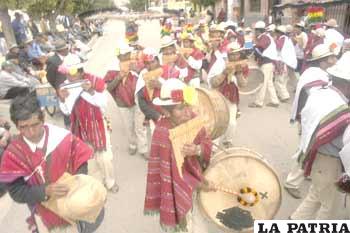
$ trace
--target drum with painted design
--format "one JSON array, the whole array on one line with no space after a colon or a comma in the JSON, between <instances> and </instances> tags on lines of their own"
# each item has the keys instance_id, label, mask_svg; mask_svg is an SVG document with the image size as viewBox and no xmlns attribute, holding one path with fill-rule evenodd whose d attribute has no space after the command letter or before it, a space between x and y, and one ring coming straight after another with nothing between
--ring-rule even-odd
<instances>
[{"instance_id":1,"label":"drum with painted design","mask_svg":"<svg viewBox=\"0 0 350 233\"><path fill-rule=\"evenodd\" d=\"M199 201L200 207L203 213L208 219L214 223L224 232L253 232L253 224L245 228L237 229L231 227L235 225L234 218L232 224L223 223L220 216L235 208L250 216L252 221L257 220L266 220L273 219L280 207L282 192L279 179L275 171L261 155L251 150L243 148L229 148L217 153L213 158L209 166L204 173L206 180L215 185L224 189L234 190L238 192L243 188L248 187L257 192L258 202L252 206L245 206L241 204L233 194L220 191L200 191L199 196ZM237 225L241 225L238 221Z\"/></svg>"}]
</instances>

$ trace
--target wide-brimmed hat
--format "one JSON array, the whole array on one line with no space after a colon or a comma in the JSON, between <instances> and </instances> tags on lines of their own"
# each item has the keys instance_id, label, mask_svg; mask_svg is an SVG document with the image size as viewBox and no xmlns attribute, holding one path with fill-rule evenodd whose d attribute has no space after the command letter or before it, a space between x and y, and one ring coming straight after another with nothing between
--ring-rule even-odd
<instances>
[{"instance_id":1,"label":"wide-brimmed hat","mask_svg":"<svg viewBox=\"0 0 350 233\"><path fill-rule=\"evenodd\" d=\"M305 22L303 21L301 21L297 23L294 25L301 28L305 28Z\"/></svg>"},{"instance_id":2,"label":"wide-brimmed hat","mask_svg":"<svg viewBox=\"0 0 350 233\"><path fill-rule=\"evenodd\" d=\"M248 32L252 32L252 29L249 27L248 27L243 30L247 33Z\"/></svg>"},{"instance_id":3,"label":"wide-brimmed hat","mask_svg":"<svg viewBox=\"0 0 350 233\"><path fill-rule=\"evenodd\" d=\"M329 27L337 28L338 26L336 19L330 19L324 24Z\"/></svg>"},{"instance_id":4,"label":"wide-brimmed hat","mask_svg":"<svg viewBox=\"0 0 350 233\"><path fill-rule=\"evenodd\" d=\"M172 78L167 80L162 84L162 86L160 92L160 97L158 97L153 100L153 104L160 106L168 106L181 104L183 103L183 99L181 97L183 93L182 93L184 89L186 86L186 84L180 80L178 79Z\"/></svg>"},{"instance_id":5,"label":"wide-brimmed hat","mask_svg":"<svg viewBox=\"0 0 350 233\"><path fill-rule=\"evenodd\" d=\"M266 27L266 31L271 32L275 31L276 27L276 25L275 24L271 24Z\"/></svg>"},{"instance_id":6,"label":"wide-brimmed hat","mask_svg":"<svg viewBox=\"0 0 350 233\"><path fill-rule=\"evenodd\" d=\"M166 36L168 35L164 36L161 39L161 44L160 48L163 49L161 48L165 48L169 46L177 44L176 43L176 41L170 36Z\"/></svg>"},{"instance_id":7,"label":"wide-brimmed hat","mask_svg":"<svg viewBox=\"0 0 350 233\"><path fill-rule=\"evenodd\" d=\"M257 21L254 26L254 29L265 29L266 25L265 22L261 21Z\"/></svg>"},{"instance_id":8,"label":"wide-brimmed hat","mask_svg":"<svg viewBox=\"0 0 350 233\"><path fill-rule=\"evenodd\" d=\"M319 44L321 45L317 45L312 51L312 58L308 59L308 61L314 61L330 56L335 54L331 51L329 46L325 44Z\"/></svg>"},{"instance_id":9,"label":"wide-brimmed hat","mask_svg":"<svg viewBox=\"0 0 350 233\"><path fill-rule=\"evenodd\" d=\"M210 26L210 31L213 32L217 31L222 32L224 33L225 31L225 25L223 24L214 24Z\"/></svg>"},{"instance_id":10,"label":"wide-brimmed hat","mask_svg":"<svg viewBox=\"0 0 350 233\"><path fill-rule=\"evenodd\" d=\"M226 21L226 27L235 27L235 28L239 25L237 23L231 20L227 20L229 21Z\"/></svg>"},{"instance_id":11,"label":"wide-brimmed hat","mask_svg":"<svg viewBox=\"0 0 350 233\"><path fill-rule=\"evenodd\" d=\"M289 33L293 32L293 26L289 24L287 25L286 26L286 32Z\"/></svg>"},{"instance_id":12,"label":"wide-brimmed hat","mask_svg":"<svg viewBox=\"0 0 350 233\"><path fill-rule=\"evenodd\" d=\"M343 54L343 55L337 62L335 65L327 69L327 72L331 75L335 77L349 81L350 81L350 70L348 66L349 66L350 62L350 52L347 52Z\"/></svg>"},{"instance_id":13,"label":"wide-brimmed hat","mask_svg":"<svg viewBox=\"0 0 350 233\"><path fill-rule=\"evenodd\" d=\"M326 34L326 32L324 28L319 28L315 30L315 35L317 35L319 37L324 38Z\"/></svg>"},{"instance_id":14,"label":"wide-brimmed hat","mask_svg":"<svg viewBox=\"0 0 350 233\"><path fill-rule=\"evenodd\" d=\"M133 51L134 49L133 47L129 46L129 44L124 41L122 41L118 43L117 52L116 50L117 56L122 55L124 55Z\"/></svg>"},{"instance_id":15,"label":"wide-brimmed hat","mask_svg":"<svg viewBox=\"0 0 350 233\"><path fill-rule=\"evenodd\" d=\"M54 45L55 47L54 51L55 49L55 51L59 51L63 50L68 49L68 45L67 45L66 41L62 40L57 41Z\"/></svg>"},{"instance_id":16,"label":"wide-brimmed hat","mask_svg":"<svg viewBox=\"0 0 350 233\"><path fill-rule=\"evenodd\" d=\"M282 25L278 25L280 26L277 26L275 30L278 32L284 33L284 35L287 31L287 30L286 26Z\"/></svg>"},{"instance_id":17,"label":"wide-brimmed hat","mask_svg":"<svg viewBox=\"0 0 350 233\"><path fill-rule=\"evenodd\" d=\"M239 52L245 49L239 45L241 44L237 43L239 42L233 41L235 42L230 42L232 43L228 44L227 49L228 49L228 53L232 53Z\"/></svg>"}]
</instances>

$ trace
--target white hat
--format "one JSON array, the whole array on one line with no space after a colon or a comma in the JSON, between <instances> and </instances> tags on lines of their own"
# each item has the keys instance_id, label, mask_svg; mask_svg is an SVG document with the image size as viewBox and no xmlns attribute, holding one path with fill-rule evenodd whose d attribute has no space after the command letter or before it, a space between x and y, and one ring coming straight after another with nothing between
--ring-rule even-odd
<instances>
[{"instance_id":1,"label":"white hat","mask_svg":"<svg viewBox=\"0 0 350 233\"><path fill-rule=\"evenodd\" d=\"M327 71L329 74L338 78L350 81L350 71L349 67L350 61L350 52L347 52L343 54L343 55L338 61L335 65L327 69Z\"/></svg>"},{"instance_id":2,"label":"white hat","mask_svg":"<svg viewBox=\"0 0 350 233\"><path fill-rule=\"evenodd\" d=\"M265 29L266 25L263 21L259 21L255 23L254 28L255 29Z\"/></svg>"},{"instance_id":3,"label":"white hat","mask_svg":"<svg viewBox=\"0 0 350 233\"><path fill-rule=\"evenodd\" d=\"M201 26L205 26L207 23L205 19L200 19L199 22L200 27Z\"/></svg>"},{"instance_id":4,"label":"white hat","mask_svg":"<svg viewBox=\"0 0 350 233\"><path fill-rule=\"evenodd\" d=\"M326 33L326 32L324 28L319 28L315 30L315 34L319 37L320 37L324 38Z\"/></svg>"},{"instance_id":5,"label":"white hat","mask_svg":"<svg viewBox=\"0 0 350 233\"><path fill-rule=\"evenodd\" d=\"M117 51L117 55L124 55L133 51L134 49L133 47L129 46L129 44L124 41L122 41L118 43Z\"/></svg>"},{"instance_id":6,"label":"white hat","mask_svg":"<svg viewBox=\"0 0 350 233\"><path fill-rule=\"evenodd\" d=\"M239 27L235 30L238 32L243 32L243 28L241 27Z\"/></svg>"},{"instance_id":7,"label":"white hat","mask_svg":"<svg viewBox=\"0 0 350 233\"><path fill-rule=\"evenodd\" d=\"M307 60L309 61L315 61L329 56L334 55L334 54L326 44L318 44L312 51L312 58L310 59Z\"/></svg>"},{"instance_id":8,"label":"white hat","mask_svg":"<svg viewBox=\"0 0 350 233\"><path fill-rule=\"evenodd\" d=\"M238 26L237 23L231 20L228 20L226 23L226 27L233 26L233 27L237 27Z\"/></svg>"},{"instance_id":9,"label":"white hat","mask_svg":"<svg viewBox=\"0 0 350 233\"><path fill-rule=\"evenodd\" d=\"M161 45L160 47L161 49L175 44L177 42L170 36L165 36L161 38Z\"/></svg>"},{"instance_id":10,"label":"white hat","mask_svg":"<svg viewBox=\"0 0 350 233\"><path fill-rule=\"evenodd\" d=\"M286 26L286 32L289 33L293 32L293 26L289 24L287 25Z\"/></svg>"},{"instance_id":11,"label":"white hat","mask_svg":"<svg viewBox=\"0 0 350 233\"><path fill-rule=\"evenodd\" d=\"M326 26L335 28L339 26L338 25L336 19L329 19L325 24Z\"/></svg>"},{"instance_id":12,"label":"white hat","mask_svg":"<svg viewBox=\"0 0 350 233\"><path fill-rule=\"evenodd\" d=\"M228 49L228 53L232 53L241 51L245 48L242 48L238 42L234 41L235 42L230 42L232 43L228 44L227 49Z\"/></svg>"},{"instance_id":13,"label":"white hat","mask_svg":"<svg viewBox=\"0 0 350 233\"><path fill-rule=\"evenodd\" d=\"M143 61L153 61L157 56L158 58L159 52L160 51L158 51L154 48L150 47L146 47L143 51L142 58Z\"/></svg>"},{"instance_id":14,"label":"white hat","mask_svg":"<svg viewBox=\"0 0 350 233\"><path fill-rule=\"evenodd\" d=\"M284 33L288 32L287 31L287 30L286 26L282 25L281 25L277 26L278 27L274 30Z\"/></svg>"},{"instance_id":15,"label":"white hat","mask_svg":"<svg viewBox=\"0 0 350 233\"><path fill-rule=\"evenodd\" d=\"M225 26L222 24L214 24L210 26L210 31L216 31L225 32Z\"/></svg>"},{"instance_id":16,"label":"white hat","mask_svg":"<svg viewBox=\"0 0 350 233\"><path fill-rule=\"evenodd\" d=\"M69 69L79 69L84 67L85 63L83 63L79 56L75 54L70 53L64 58L63 63L64 66Z\"/></svg>"},{"instance_id":17,"label":"white hat","mask_svg":"<svg viewBox=\"0 0 350 233\"><path fill-rule=\"evenodd\" d=\"M300 27L305 28L305 22L303 21L301 21L297 23L294 25Z\"/></svg>"},{"instance_id":18,"label":"white hat","mask_svg":"<svg viewBox=\"0 0 350 233\"><path fill-rule=\"evenodd\" d=\"M275 24L271 24L267 26L266 31L271 32L275 31L276 27L276 25Z\"/></svg>"},{"instance_id":19,"label":"white hat","mask_svg":"<svg viewBox=\"0 0 350 233\"><path fill-rule=\"evenodd\" d=\"M183 91L183 90L186 86L186 84L180 80L179 79L171 78L167 80L162 84L160 92L160 97L158 97L153 100L153 104L161 106L166 106L177 105L183 103L183 101L178 101L174 100L173 95L174 92L179 91Z\"/></svg>"}]
</instances>

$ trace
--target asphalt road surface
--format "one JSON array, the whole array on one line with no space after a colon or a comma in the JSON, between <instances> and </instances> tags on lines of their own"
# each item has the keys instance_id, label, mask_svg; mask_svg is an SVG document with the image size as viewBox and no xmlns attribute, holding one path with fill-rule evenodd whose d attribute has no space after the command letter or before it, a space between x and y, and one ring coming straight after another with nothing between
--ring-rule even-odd
<instances>
[{"instance_id":1,"label":"asphalt road surface","mask_svg":"<svg viewBox=\"0 0 350 233\"><path fill-rule=\"evenodd\" d=\"M115 155L116 178L121 190L116 194L109 194L106 206L106 213L104 221L97 233L156 233L160 232L157 217L143 216L143 207L147 167L147 162L140 156L129 156L127 150L127 131L125 125L126 119L110 97L107 115L111 118L113 130L112 137L113 150ZM296 127L289 124L290 104L282 104L278 109L266 107L259 109L250 109L246 106L253 100L253 96L242 96L240 107L242 115L238 120L238 126L236 132L234 145L240 147L246 147L256 151L263 155L276 170L282 183L286 176L292 163L291 157L297 148L298 140ZM90 59L87 65L87 70L97 75L103 76L115 58L115 50L118 43L124 36L124 23L120 21L108 21L105 27L105 34L97 40L90 55ZM24 233L28 232L25 219L29 214L26 205L15 204L3 199L0 203L0 207L5 206L0 215L0 233ZM159 20L140 22L139 36L141 45L159 47L160 35ZM275 219L287 219L300 202L292 198L283 191L282 205ZM53 119L48 120L62 126L62 119L57 117ZM9 212L3 212L5 208L9 208ZM303 187L303 193L307 192ZM306 187L309 182L305 182Z\"/></svg>"}]
</instances>

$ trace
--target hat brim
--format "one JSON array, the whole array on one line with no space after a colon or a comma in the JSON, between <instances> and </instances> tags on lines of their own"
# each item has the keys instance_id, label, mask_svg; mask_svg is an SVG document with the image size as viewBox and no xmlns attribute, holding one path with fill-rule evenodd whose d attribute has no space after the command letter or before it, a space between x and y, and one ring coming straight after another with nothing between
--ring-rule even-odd
<instances>
[{"instance_id":1,"label":"hat brim","mask_svg":"<svg viewBox=\"0 0 350 233\"><path fill-rule=\"evenodd\" d=\"M173 41L163 45L161 45L160 49L162 49L168 47L172 45L175 45L176 43L176 42L174 39Z\"/></svg>"},{"instance_id":2,"label":"hat brim","mask_svg":"<svg viewBox=\"0 0 350 233\"><path fill-rule=\"evenodd\" d=\"M340 26L338 25L331 25L326 23L325 26L331 27L334 28L338 28Z\"/></svg>"},{"instance_id":3,"label":"hat brim","mask_svg":"<svg viewBox=\"0 0 350 233\"><path fill-rule=\"evenodd\" d=\"M338 71L340 70L336 69L336 65L334 66L333 66L327 69L327 73L328 73L333 76L337 78L342 79L348 81L350 81L350 76L346 77L344 77L346 76L342 73Z\"/></svg>"},{"instance_id":4,"label":"hat brim","mask_svg":"<svg viewBox=\"0 0 350 233\"><path fill-rule=\"evenodd\" d=\"M320 57L307 59L308 62L310 62L318 60L332 55L336 55L332 52L329 52L321 56Z\"/></svg>"},{"instance_id":5,"label":"hat brim","mask_svg":"<svg viewBox=\"0 0 350 233\"><path fill-rule=\"evenodd\" d=\"M174 101L170 99L168 100L163 100L158 97L156 98L151 102L155 105L160 106L169 106L178 105L182 103L183 102L174 102Z\"/></svg>"},{"instance_id":6,"label":"hat brim","mask_svg":"<svg viewBox=\"0 0 350 233\"><path fill-rule=\"evenodd\" d=\"M61 51L69 48L68 47L66 44L66 46L53 49L55 50L53 51Z\"/></svg>"}]
</instances>

